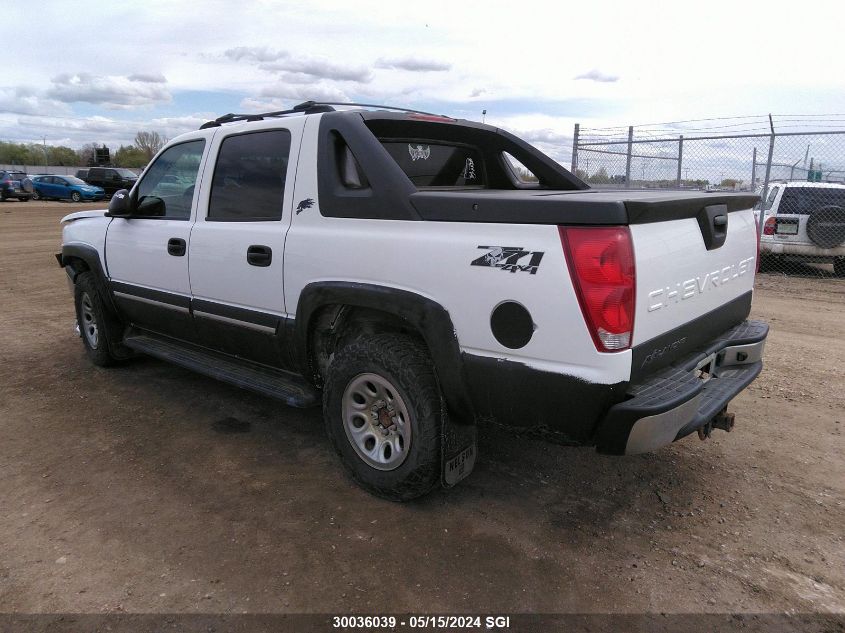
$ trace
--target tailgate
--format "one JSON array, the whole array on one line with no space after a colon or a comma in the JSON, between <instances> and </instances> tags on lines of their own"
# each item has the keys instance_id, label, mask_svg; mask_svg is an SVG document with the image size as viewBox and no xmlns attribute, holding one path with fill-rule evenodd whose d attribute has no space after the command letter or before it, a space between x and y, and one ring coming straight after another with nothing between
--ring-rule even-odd
<instances>
[{"instance_id":1,"label":"tailgate","mask_svg":"<svg viewBox=\"0 0 845 633\"><path fill-rule=\"evenodd\" d=\"M630 226L636 263L636 302L634 326L632 379L654 371L689 353L748 316L756 266L757 232L752 206L755 198L738 195L730 201L701 196L697 204L685 196L678 206L683 208L673 217L670 200L661 200L662 212L658 218L654 213L642 223L632 222Z\"/></svg>"}]
</instances>

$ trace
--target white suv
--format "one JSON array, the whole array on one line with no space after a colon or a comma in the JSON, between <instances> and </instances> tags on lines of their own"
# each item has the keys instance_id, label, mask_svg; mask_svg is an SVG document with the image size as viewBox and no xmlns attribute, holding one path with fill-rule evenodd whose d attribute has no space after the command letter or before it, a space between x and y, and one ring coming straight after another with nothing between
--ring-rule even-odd
<instances>
[{"instance_id":1,"label":"white suv","mask_svg":"<svg viewBox=\"0 0 845 633\"><path fill-rule=\"evenodd\" d=\"M760 244L761 261L786 258L815 263L833 263L835 275L845 278L845 184L792 181L772 184L763 206L764 226Z\"/></svg>"}]
</instances>

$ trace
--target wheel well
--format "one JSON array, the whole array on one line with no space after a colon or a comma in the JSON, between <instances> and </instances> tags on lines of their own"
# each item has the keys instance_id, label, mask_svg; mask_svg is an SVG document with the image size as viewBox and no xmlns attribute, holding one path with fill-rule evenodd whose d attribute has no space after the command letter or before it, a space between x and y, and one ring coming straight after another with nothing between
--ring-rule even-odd
<instances>
[{"instance_id":1,"label":"wheel well","mask_svg":"<svg viewBox=\"0 0 845 633\"><path fill-rule=\"evenodd\" d=\"M64 267L69 267L72 271L72 280L75 284L76 277L80 274L91 270L90 267L84 259L74 256L63 257Z\"/></svg>"},{"instance_id":2,"label":"wheel well","mask_svg":"<svg viewBox=\"0 0 845 633\"><path fill-rule=\"evenodd\" d=\"M411 324L402 318L391 313L375 309L341 304L332 304L321 307L312 317L309 324L308 347L308 369L315 384L322 387L326 369L335 351L365 336L388 332L400 333L412 336L426 345L422 334Z\"/></svg>"}]
</instances>

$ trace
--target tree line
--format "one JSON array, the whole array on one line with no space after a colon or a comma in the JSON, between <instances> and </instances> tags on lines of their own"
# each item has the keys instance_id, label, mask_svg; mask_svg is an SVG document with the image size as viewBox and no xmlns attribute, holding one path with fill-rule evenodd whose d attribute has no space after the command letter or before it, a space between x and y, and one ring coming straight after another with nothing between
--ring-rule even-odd
<instances>
[{"instance_id":1,"label":"tree line","mask_svg":"<svg viewBox=\"0 0 845 633\"><path fill-rule=\"evenodd\" d=\"M44 165L57 166L89 166L95 164L95 152L100 146L94 143L88 143L77 149L64 146L54 146L36 143L17 143L0 141L0 164L30 166ZM118 167L137 168L145 167L166 142L168 140L157 132L149 131L138 131L132 145L120 145L116 151L111 151L111 164Z\"/></svg>"}]
</instances>

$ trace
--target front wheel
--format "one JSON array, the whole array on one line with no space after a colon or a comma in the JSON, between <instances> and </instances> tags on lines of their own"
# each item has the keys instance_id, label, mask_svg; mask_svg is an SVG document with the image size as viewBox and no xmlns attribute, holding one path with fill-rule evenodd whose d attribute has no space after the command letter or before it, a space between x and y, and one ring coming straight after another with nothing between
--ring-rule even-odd
<instances>
[{"instance_id":1,"label":"front wheel","mask_svg":"<svg viewBox=\"0 0 845 633\"><path fill-rule=\"evenodd\" d=\"M345 468L358 484L375 495L395 501L409 500L427 494L439 483L441 430L443 409L432 363L423 345L410 337L397 334L381 334L353 342L336 353L329 364L323 395L324 417L328 435Z\"/></svg>"},{"instance_id":2,"label":"front wheel","mask_svg":"<svg viewBox=\"0 0 845 633\"><path fill-rule=\"evenodd\" d=\"M74 202L79 202L83 199L80 193L76 191L73 191L71 195L71 200Z\"/></svg>"},{"instance_id":3,"label":"front wheel","mask_svg":"<svg viewBox=\"0 0 845 633\"><path fill-rule=\"evenodd\" d=\"M83 344L87 354L94 364L100 366L108 366L114 363L115 357L109 348L119 348L118 336L120 329L119 324L107 309L98 290L93 273L89 271L80 274L77 278L74 288L74 295L77 319Z\"/></svg>"}]
</instances>

